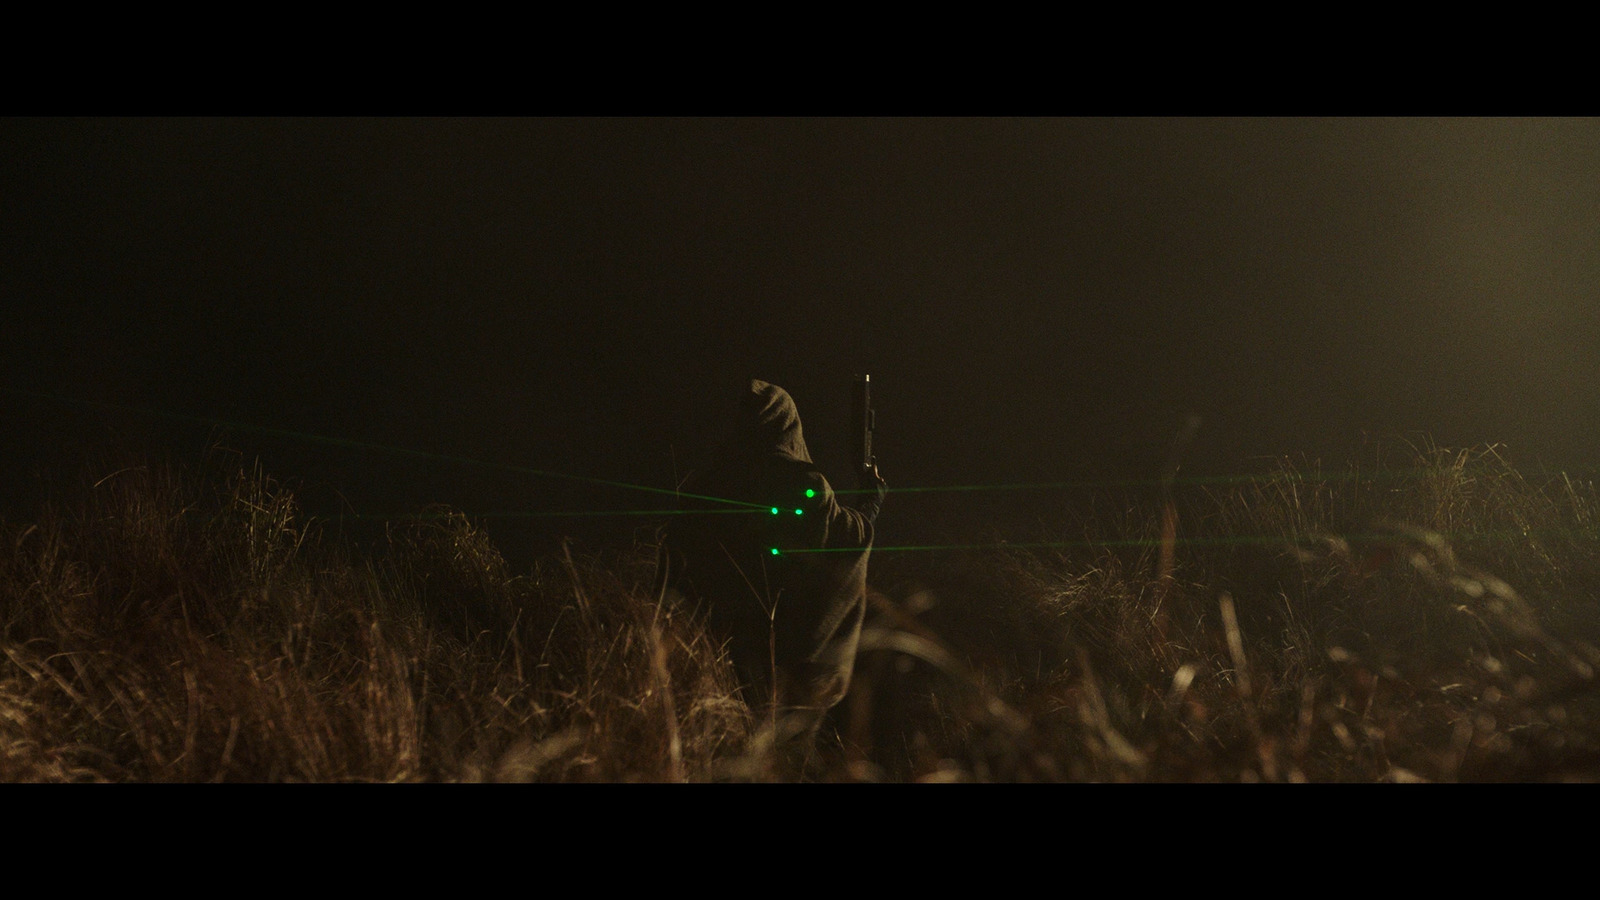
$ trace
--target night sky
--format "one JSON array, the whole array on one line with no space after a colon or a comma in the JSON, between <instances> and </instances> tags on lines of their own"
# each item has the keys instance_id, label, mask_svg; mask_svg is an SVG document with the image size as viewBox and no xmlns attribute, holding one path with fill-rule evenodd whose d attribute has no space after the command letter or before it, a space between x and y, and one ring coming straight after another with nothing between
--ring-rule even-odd
<instances>
[{"instance_id":1,"label":"night sky","mask_svg":"<svg viewBox=\"0 0 1600 900\"><path fill-rule=\"evenodd\" d=\"M6 503L21 504L43 471L100 442L195 457L223 421L667 488L714 445L744 378L761 377L791 390L817 462L843 481L850 376L869 371L874 381L881 471L894 486L1158 478L1173 437L1191 414L1202 422L1182 461L1186 476L1259 471L1273 455L1343 458L1374 437L1423 432L1445 446L1503 442L1515 464L1593 471L1600 412L1600 120L1133 119L21 120L0 120L0 386ZM225 443L302 486L313 511L404 512L438 500L474 513L648 507L655 496L225 427ZM936 539L1047 516L1074 497L1061 493L890 495L879 542Z\"/></svg>"}]
</instances>

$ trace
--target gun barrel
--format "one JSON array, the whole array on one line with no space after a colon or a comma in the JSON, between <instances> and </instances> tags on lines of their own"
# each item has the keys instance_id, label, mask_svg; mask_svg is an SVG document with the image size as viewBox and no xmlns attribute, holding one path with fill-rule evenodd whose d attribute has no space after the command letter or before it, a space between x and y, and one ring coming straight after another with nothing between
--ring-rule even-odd
<instances>
[{"instance_id":1,"label":"gun barrel","mask_svg":"<svg viewBox=\"0 0 1600 900\"><path fill-rule=\"evenodd\" d=\"M870 473L876 464L873 449L873 432L875 425L875 417L870 394L871 384L869 375L857 375L854 379L851 416L852 464L863 474Z\"/></svg>"}]
</instances>

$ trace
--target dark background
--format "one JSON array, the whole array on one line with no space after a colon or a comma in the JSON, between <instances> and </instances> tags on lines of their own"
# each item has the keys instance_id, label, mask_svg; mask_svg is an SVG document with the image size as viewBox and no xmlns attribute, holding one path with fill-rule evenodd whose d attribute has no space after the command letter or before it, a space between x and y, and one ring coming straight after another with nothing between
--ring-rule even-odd
<instances>
[{"instance_id":1,"label":"dark background","mask_svg":"<svg viewBox=\"0 0 1600 900\"><path fill-rule=\"evenodd\" d=\"M1141 119L15 120L0 121L0 318L1 512L16 517L86 450L108 445L190 459L218 439L294 483L313 512L405 513L437 500L477 513L644 508L659 496L215 425L216 420L665 488L701 459L725 423L742 378L771 379L795 395L815 457L829 473L842 473L850 375L871 372L879 411L878 455L891 486L1157 478L1186 416L1202 422L1183 458L1186 476L1256 471L1283 453L1337 460L1396 434L1425 433L1446 446L1502 441L1516 464L1591 471L1600 416L1600 123L1592 120ZM1075 499L1060 491L898 495L885 510L879 543L945 539L1047 522ZM538 532L626 533L639 519L488 520L514 558Z\"/></svg>"}]
</instances>

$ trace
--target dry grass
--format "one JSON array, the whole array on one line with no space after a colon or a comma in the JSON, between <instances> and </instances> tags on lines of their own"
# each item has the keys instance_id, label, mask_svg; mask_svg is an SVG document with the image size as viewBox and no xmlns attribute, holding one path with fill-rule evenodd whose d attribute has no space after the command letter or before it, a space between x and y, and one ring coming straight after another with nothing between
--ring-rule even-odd
<instances>
[{"instance_id":1,"label":"dry grass","mask_svg":"<svg viewBox=\"0 0 1600 900\"><path fill-rule=\"evenodd\" d=\"M727 666L700 628L645 596L654 559L640 549L604 559L562 559L513 578L484 534L459 515L428 519L395 531L377 559L355 560L301 518L289 494L257 470L190 480L138 466L98 480L71 510L47 509L35 525L6 527L0 581L0 780L142 781L677 780L693 776L747 743L749 715L731 694Z\"/></svg>"},{"instance_id":2,"label":"dry grass","mask_svg":"<svg viewBox=\"0 0 1600 900\"><path fill-rule=\"evenodd\" d=\"M1407 449L1401 478L1391 468L1331 473L1286 465L1262 479L1225 488L1196 489L1179 498L1177 541L1163 554L1163 517L1158 507L1103 538L1127 543L978 555L919 567L911 582L931 608L918 618L978 666L977 681L1024 716L1031 745L1055 762L1054 774L1073 780L1370 781L1590 780L1600 777L1600 700L1593 673L1600 660L1600 545L1594 485L1561 477L1533 486L1491 447L1467 451ZM911 776L1030 778L1038 768L983 769L963 740L947 740L948 723L923 720L911 726L927 757L944 759L942 772L925 767ZM931 673L910 691L925 698L945 689ZM1163 555L1174 559L1169 585L1161 580Z\"/></svg>"},{"instance_id":3,"label":"dry grass","mask_svg":"<svg viewBox=\"0 0 1600 900\"><path fill-rule=\"evenodd\" d=\"M1063 548L884 556L875 562L873 606L852 692L834 714L805 780L1376 781L1591 780L1600 775L1600 610L1600 493L1564 476L1533 485L1492 448L1461 451L1408 449L1406 476L1285 466L1258 481L1178 493L1171 518L1159 503L1061 538L1080 542ZM738 697L726 658L693 616L653 593L654 547L560 553L514 575L482 529L448 509L392 528L378 549L360 554L321 533L273 479L220 453L194 478L147 466L107 468L73 499L0 533L0 781L694 781L777 778L756 719Z\"/></svg>"}]
</instances>

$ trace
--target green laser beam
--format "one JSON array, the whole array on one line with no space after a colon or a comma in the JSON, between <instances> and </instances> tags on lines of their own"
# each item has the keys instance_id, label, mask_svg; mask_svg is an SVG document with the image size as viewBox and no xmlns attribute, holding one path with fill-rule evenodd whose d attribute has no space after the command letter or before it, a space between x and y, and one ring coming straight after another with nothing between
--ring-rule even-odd
<instances>
[{"instance_id":1,"label":"green laser beam","mask_svg":"<svg viewBox=\"0 0 1600 900\"><path fill-rule=\"evenodd\" d=\"M90 401L7 387L0 390L35 398L76 405L113 409L136 414L154 416L317 443L502 470L528 475L575 481L746 507L761 508L761 504L571 474L437 453L258 425L101 401Z\"/></svg>"},{"instance_id":2,"label":"green laser beam","mask_svg":"<svg viewBox=\"0 0 1600 900\"><path fill-rule=\"evenodd\" d=\"M872 546L872 553L963 550L1066 548L1133 547L1160 547L1164 542L1160 539L1128 539L1126 540L1042 542L995 542L987 543ZM1191 545L1291 543L1291 539L1281 537L1255 536L1176 539L1173 543ZM804 554L860 552L860 548L795 548L782 551L789 554Z\"/></svg>"},{"instance_id":3,"label":"green laser beam","mask_svg":"<svg viewBox=\"0 0 1600 900\"><path fill-rule=\"evenodd\" d=\"M568 517L708 515L719 514L749 514L763 512L759 509L665 510L541 511L513 511L478 513L460 512L412 513L389 515L358 513L343 513L333 517L339 519L366 519L380 521L443 519L461 516L477 519L502 519Z\"/></svg>"},{"instance_id":4,"label":"green laser beam","mask_svg":"<svg viewBox=\"0 0 1600 900\"><path fill-rule=\"evenodd\" d=\"M1152 548L1161 546L1166 542L1160 538L1136 539L1018 542L872 546L872 553L962 550L1079 549L1117 547ZM1269 545L1293 545L1324 540L1320 535L1238 535L1230 536L1174 538L1172 544L1187 546ZM1530 529L1529 531L1509 530L1437 534L1443 541L1463 544L1485 540L1529 540L1538 537L1569 537L1588 538L1590 533L1580 529ZM1380 544L1419 543L1418 537L1400 532L1327 535L1349 542ZM782 550L783 554L859 553L861 548L795 548Z\"/></svg>"},{"instance_id":5,"label":"green laser beam","mask_svg":"<svg viewBox=\"0 0 1600 900\"><path fill-rule=\"evenodd\" d=\"M5 392L66 404L113 409L136 414L161 417L315 443L507 471L520 474L608 486L755 509L769 508L762 504L584 476L323 435L102 401L92 401L4 386ZM1277 482L1302 483L1418 477L1441 471L1438 467L1413 467L1409 468L1310 474L1299 472L1198 476L1169 479L1151 479L916 486L890 488L892 494L946 493L1002 491L1086 490L1099 488L1156 487L1171 485L1204 485ZM612 513L578 512L531 513L510 515L644 515L645 511L628 511ZM835 490L836 495L874 494L875 488ZM806 495L811 498L816 493L808 488Z\"/></svg>"},{"instance_id":6,"label":"green laser beam","mask_svg":"<svg viewBox=\"0 0 1600 900\"><path fill-rule=\"evenodd\" d=\"M1301 473L1279 473L1196 476L1174 479L1170 482L1159 479L1137 479L1119 480L918 486L888 488L891 494L947 492L1015 491L1030 490L1065 490L1122 487L1159 487L1169 483L1190 485L1281 482L1292 483L1359 480L1368 479L1414 477L1440 471L1432 466L1309 475ZM875 488L835 490L836 495L866 494L875 493Z\"/></svg>"}]
</instances>

